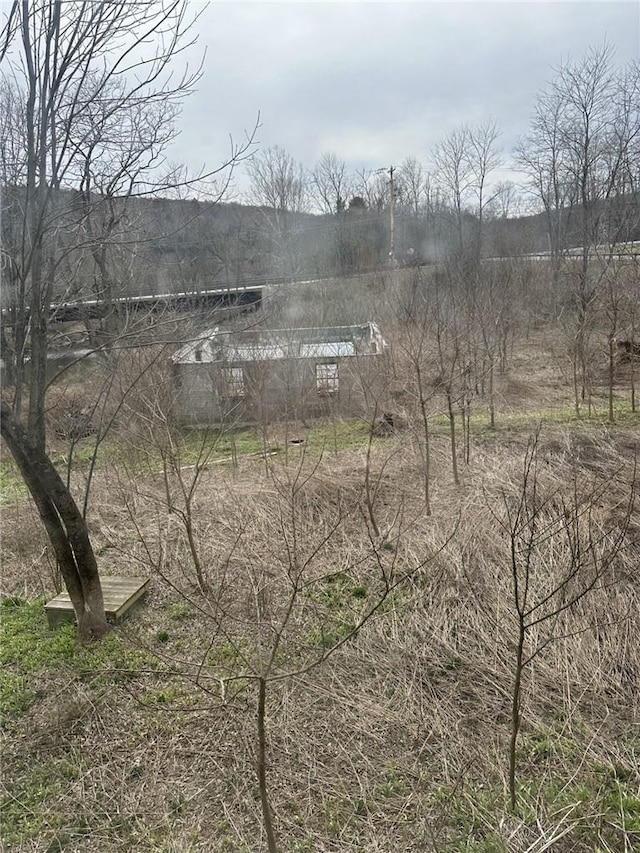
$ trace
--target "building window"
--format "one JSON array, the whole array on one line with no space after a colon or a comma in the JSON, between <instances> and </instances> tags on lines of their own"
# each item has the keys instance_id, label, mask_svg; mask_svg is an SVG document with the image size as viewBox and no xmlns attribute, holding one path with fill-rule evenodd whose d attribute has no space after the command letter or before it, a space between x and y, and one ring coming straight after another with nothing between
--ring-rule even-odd
<instances>
[{"instance_id":1,"label":"building window","mask_svg":"<svg viewBox=\"0 0 640 853\"><path fill-rule=\"evenodd\" d=\"M237 398L245 396L245 387L244 372L242 367L231 367L222 369L222 374L224 394L225 398Z\"/></svg>"},{"instance_id":2,"label":"building window","mask_svg":"<svg viewBox=\"0 0 640 853\"><path fill-rule=\"evenodd\" d=\"M338 370L338 364L333 363L316 364L316 386L318 394L322 396L337 394L339 389Z\"/></svg>"}]
</instances>

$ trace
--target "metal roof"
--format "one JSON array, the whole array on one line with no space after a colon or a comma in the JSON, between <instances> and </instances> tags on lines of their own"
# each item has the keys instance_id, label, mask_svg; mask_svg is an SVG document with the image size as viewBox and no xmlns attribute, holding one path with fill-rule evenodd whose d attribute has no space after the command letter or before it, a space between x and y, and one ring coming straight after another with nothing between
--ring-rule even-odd
<instances>
[{"instance_id":1,"label":"metal roof","mask_svg":"<svg viewBox=\"0 0 640 853\"><path fill-rule=\"evenodd\" d=\"M356 354L354 342L340 341L338 342L329 342L313 344L305 344L300 347L300 357L306 358L331 357L340 357L353 356Z\"/></svg>"},{"instance_id":2,"label":"metal roof","mask_svg":"<svg viewBox=\"0 0 640 853\"><path fill-rule=\"evenodd\" d=\"M378 327L373 323L355 326L319 327L274 330L254 329L242 331L220 331L217 327L203 332L197 340L186 344L173 355L172 360L176 363L243 362L310 358L334 358L355 356L359 352L380 352L385 345ZM378 346L373 348L374 341Z\"/></svg>"}]
</instances>

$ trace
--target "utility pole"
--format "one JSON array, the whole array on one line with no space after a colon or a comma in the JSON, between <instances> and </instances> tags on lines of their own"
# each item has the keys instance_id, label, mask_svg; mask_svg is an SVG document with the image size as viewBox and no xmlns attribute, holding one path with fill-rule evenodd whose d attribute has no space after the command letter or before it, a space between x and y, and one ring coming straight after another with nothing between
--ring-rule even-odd
<instances>
[{"instance_id":1,"label":"utility pole","mask_svg":"<svg viewBox=\"0 0 640 853\"><path fill-rule=\"evenodd\" d=\"M395 195L394 174L395 168L391 165L389 169L390 181L390 249L389 256L391 267L395 266Z\"/></svg>"}]
</instances>

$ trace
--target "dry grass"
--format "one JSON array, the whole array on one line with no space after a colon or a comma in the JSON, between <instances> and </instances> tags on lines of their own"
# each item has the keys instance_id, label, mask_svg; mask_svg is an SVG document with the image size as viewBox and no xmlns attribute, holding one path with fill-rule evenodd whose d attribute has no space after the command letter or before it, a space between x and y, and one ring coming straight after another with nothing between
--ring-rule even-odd
<instances>
[{"instance_id":1,"label":"dry grass","mask_svg":"<svg viewBox=\"0 0 640 853\"><path fill-rule=\"evenodd\" d=\"M496 376L496 430L487 427L486 399L473 398L470 466L460 462L461 485L453 486L445 405L434 374L430 374L431 516L425 514L421 426L407 365L396 348L394 363L410 426L404 433L373 441L367 465L367 425L275 425L266 440L287 450L265 460L253 454L263 443L247 436L235 459L194 469L194 448L186 441L182 468L164 477L158 449L148 447L148 422L133 411L150 411L165 388L149 368L150 383L114 398L126 413L103 449L94 477L88 521L102 572L151 576L154 581L144 607L97 648L77 649L71 630L47 631L40 603L56 581L37 514L11 478L3 513L3 745L5 849L22 853L146 851L173 853L265 850L256 777L256 675L267 673L268 777L276 827L283 851L478 853L629 853L640 848L640 584L640 512L627 516L638 443L638 415L625 414L628 429L573 419L571 372L562 330L533 325L510 344L508 373ZM517 767L518 813L508 810L507 759L514 671L515 617L508 541L496 518L520 493L527 443L540 422L538 495L550 525L562 519L563 501L597 492L589 516L601 557L620 529L625 531L623 547L592 592L557 619L530 630L529 650L548 642L525 670ZM266 303L272 325L304 323L365 322L374 296L385 330L399 321L386 299L390 282L369 278L351 294L341 283L298 289L299 305L284 294ZM561 525L536 548L532 582L541 596L565 573L571 550ZM189 542L183 489L196 477ZM83 490L83 442L77 446L73 486ZM615 395L625 401L628 376L621 372ZM595 386L597 406L606 412L605 388ZM203 569L200 580L194 566L194 549ZM62 459L66 446L58 441L53 449ZM375 615L359 624L376 603Z\"/></svg>"},{"instance_id":2,"label":"dry grass","mask_svg":"<svg viewBox=\"0 0 640 853\"><path fill-rule=\"evenodd\" d=\"M364 448L284 460L241 460L238 466L212 466L200 475L194 509L198 553L206 570L207 592L200 591L180 515L168 512L164 479L154 474L132 480L116 467L100 469L94 488L91 528L104 571L153 575L154 586L144 609L119 629L106 650L57 646L31 669L7 652L10 669L31 692L25 705L5 716L5 849L19 851L252 851L264 848L255 777L255 689L250 677L264 670L276 636L280 647L271 661L268 712L270 792L283 851L510 851L629 851L640 842L638 691L640 648L637 516L632 517L624 549L606 581L555 626L560 639L548 645L526 672L518 771L519 815L506 810L506 761L513 665L513 619L507 551L491 513L504 494L517 494L528 434L513 434L507 442L477 442L459 488L451 484L446 437L434 436L433 516L424 516L420 457L410 433L375 443L369 473ZM569 496L575 472L583 492L606 479L611 483L593 511L598 528L620 524L630 487L636 435L617 430L557 430L540 435L540 494ZM33 510L23 500L4 516L4 591L29 598L50 587ZM304 670L352 628L389 582L398 584L375 615L325 662ZM561 571L565 555L559 541L543 547L545 583ZM366 476L377 489L374 510L383 538L373 537L364 506ZM20 630L43 650L37 609Z\"/></svg>"}]
</instances>

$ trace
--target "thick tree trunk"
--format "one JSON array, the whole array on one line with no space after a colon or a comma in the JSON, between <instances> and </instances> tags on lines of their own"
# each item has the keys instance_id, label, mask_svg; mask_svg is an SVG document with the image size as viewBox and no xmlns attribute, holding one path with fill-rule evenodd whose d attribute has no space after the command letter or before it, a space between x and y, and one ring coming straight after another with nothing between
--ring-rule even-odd
<instances>
[{"instance_id":1,"label":"thick tree trunk","mask_svg":"<svg viewBox=\"0 0 640 853\"><path fill-rule=\"evenodd\" d=\"M35 443L31 441L26 429L15 420L9 407L3 403L1 407L1 433L15 460L34 500L52 546L77 617L79 639L83 642L88 642L99 638L110 630L105 615L103 598L95 556L91 544L86 523L70 492L46 453Z\"/></svg>"}]
</instances>

